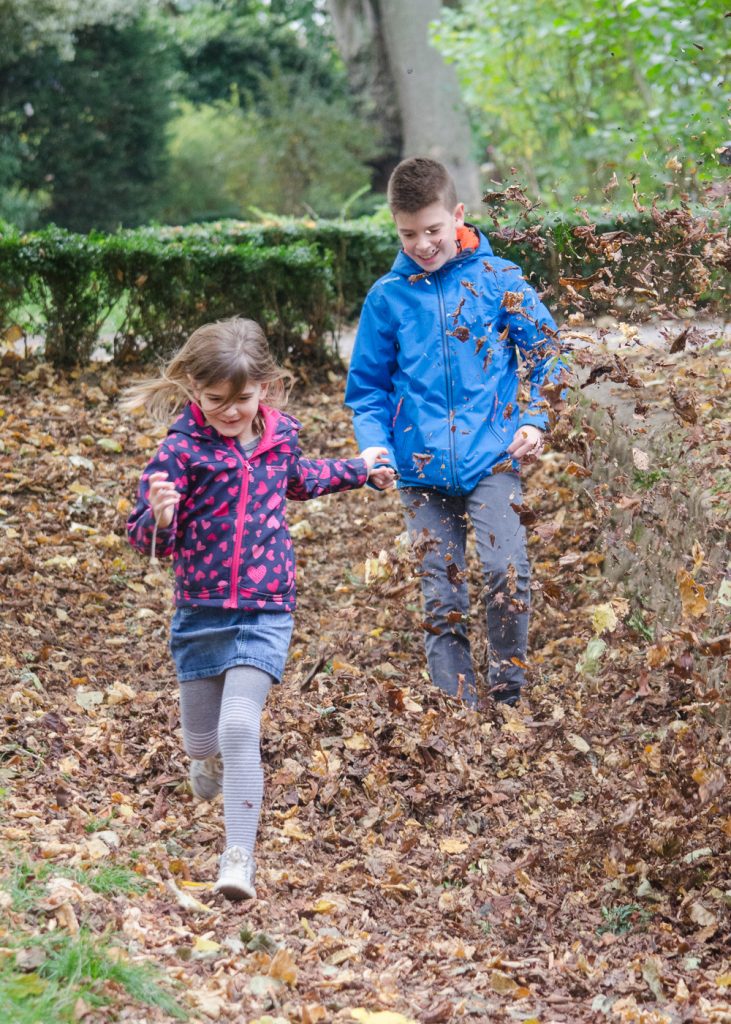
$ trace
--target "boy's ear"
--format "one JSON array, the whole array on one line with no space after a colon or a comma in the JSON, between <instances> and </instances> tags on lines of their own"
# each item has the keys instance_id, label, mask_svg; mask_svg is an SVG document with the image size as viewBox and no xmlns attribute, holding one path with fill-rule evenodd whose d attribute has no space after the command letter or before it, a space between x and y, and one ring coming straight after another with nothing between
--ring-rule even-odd
<instances>
[{"instance_id":1,"label":"boy's ear","mask_svg":"<svg viewBox=\"0 0 731 1024\"><path fill-rule=\"evenodd\" d=\"M463 226L464 222L465 204L461 202L456 205L453 216L454 215L457 225L458 226Z\"/></svg>"}]
</instances>

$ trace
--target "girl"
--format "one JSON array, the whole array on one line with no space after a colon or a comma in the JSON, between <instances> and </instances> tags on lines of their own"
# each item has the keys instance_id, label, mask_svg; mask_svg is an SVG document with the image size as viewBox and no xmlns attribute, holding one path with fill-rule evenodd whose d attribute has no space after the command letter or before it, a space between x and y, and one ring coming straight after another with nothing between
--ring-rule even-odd
<instances>
[{"instance_id":1,"label":"girl","mask_svg":"<svg viewBox=\"0 0 731 1024\"><path fill-rule=\"evenodd\" d=\"M263 776L259 747L261 712L271 685L281 680L290 640L295 599L295 559L284 515L286 499L305 500L328 493L361 487L368 480L382 490L393 483L393 470L381 464L386 450L372 446L353 459L305 459L298 445L299 422L274 408L285 403L291 376L273 361L262 329L252 320L236 318L203 326L195 331L159 377L130 388L122 404L128 409L144 407L155 420L168 422L172 413L184 406L141 477L138 500L126 526L131 544L145 554L172 556L175 603L170 645L180 685L181 724L185 749L191 758L190 783L196 797L210 799L223 789L226 844L214 890L234 899L255 897L253 851L263 793ZM222 780L217 755L223 762Z\"/></svg>"}]
</instances>

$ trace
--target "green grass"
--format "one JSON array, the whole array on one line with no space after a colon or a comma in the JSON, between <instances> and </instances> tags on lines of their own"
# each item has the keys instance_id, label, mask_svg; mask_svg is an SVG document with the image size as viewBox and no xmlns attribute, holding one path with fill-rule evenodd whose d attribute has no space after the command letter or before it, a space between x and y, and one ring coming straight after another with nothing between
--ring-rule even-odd
<instances>
[{"instance_id":1,"label":"green grass","mask_svg":"<svg viewBox=\"0 0 731 1024\"><path fill-rule=\"evenodd\" d=\"M48 882L53 875L70 879L86 886L99 895L106 896L118 894L131 895L141 895L149 887L149 883L137 873L123 865L111 863L90 870L53 865L46 862L32 863L25 859L16 863L8 876L0 880L0 888L11 894L13 911L21 913L31 910L36 902L45 894Z\"/></svg>"},{"instance_id":2,"label":"green grass","mask_svg":"<svg viewBox=\"0 0 731 1024\"><path fill-rule=\"evenodd\" d=\"M82 929L77 936L57 932L29 939L17 945L16 950L0 962L0 1020L21 1024L72 1024L77 1018L74 1008L80 998L91 1007L98 1007L134 1003L162 1009L173 1019L186 1020L189 1016L167 989L163 973L149 963L134 963L117 954L109 940ZM30 970L16 962L20 950L33 955L34 969Z\"/></svg>"},{"instance_id":3,"label":"green grass","mask_svg":"<svg viewBox=\"0 0 731 1024\"><path fill-rule=\"evenodd\" d=\"M623 935L639 929L643 929L651 918L651 914L638 904L627 904L609 908L602 907L601 912L604 922L597 930L598 935L609 932L615 935Z\"/></svg>"}]
</instances>

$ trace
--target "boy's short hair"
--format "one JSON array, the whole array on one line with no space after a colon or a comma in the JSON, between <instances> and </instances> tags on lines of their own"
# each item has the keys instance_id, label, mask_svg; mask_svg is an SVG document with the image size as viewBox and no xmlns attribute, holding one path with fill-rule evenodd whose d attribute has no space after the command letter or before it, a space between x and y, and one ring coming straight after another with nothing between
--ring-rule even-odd
<instances>
[{"instance_id":1,"label":"boy's short hair","mask_svg":"<svg viewBox=\"0 0 731 1024\"><path fill-rule=\"evenodd\" d=\"M444 165L433 159L421 157L411 157L400 162L393 171L388 182L387 195L389 206L392 213L414 213L436 202L441 202L447 209L452 210L456 207L458 202L456 189L453 179Z\"/></svg>"}]
</instances>

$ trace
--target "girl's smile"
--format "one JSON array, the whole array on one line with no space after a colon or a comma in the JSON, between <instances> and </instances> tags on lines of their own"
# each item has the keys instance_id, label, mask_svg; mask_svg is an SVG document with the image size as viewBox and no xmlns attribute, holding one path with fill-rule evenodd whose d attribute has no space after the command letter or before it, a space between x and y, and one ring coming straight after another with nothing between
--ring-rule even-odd
<instances>
[{"instance_id":1,"label":"girl's smile","mask_svg":"<svg viewBox=\"0 0 731 1024\"><path fill-rule=\"evenodd\" d=\"M202 389L194 388L195 398L208 424L218 431L223 437L233 437L243 443L251 441L255 435L253 424L259 410L259 404L266 394L267 384L249 383L238 397L230 404L226 405L227 388L214 386Z\"/></svg>"}]
</instances>

